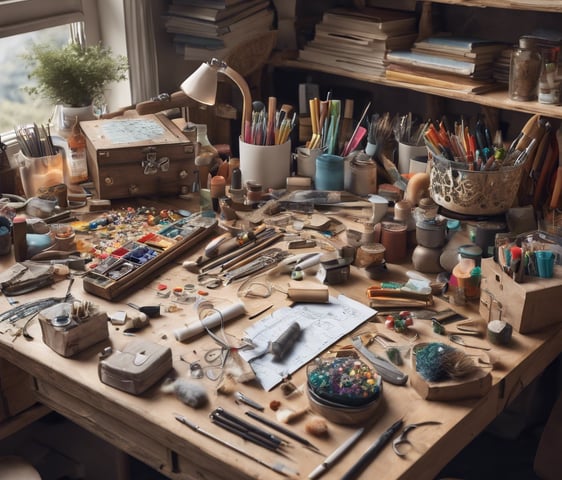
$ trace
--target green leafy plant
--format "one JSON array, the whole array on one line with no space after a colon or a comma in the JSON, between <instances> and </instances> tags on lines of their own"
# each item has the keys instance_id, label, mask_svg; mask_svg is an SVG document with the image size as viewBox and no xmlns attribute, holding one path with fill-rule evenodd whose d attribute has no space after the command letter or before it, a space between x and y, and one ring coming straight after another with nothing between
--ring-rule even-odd
<instances>
[{"instance_id":1,"label":"green leafy plant","mask_svg":"<svg viewBox=\"0 0 562 480\"><path fill-rule=\"evenodd\" d=\"M98 45L82 47L74 42L61 48L43 44L33 44L28 54L24 55L24 59L32 68L28 76L36 81L36 85L23 87L26 92L51 100L55 104L76 107L89 105L102 96L109 83L126 79L129 67L126 57L112 54L111 49Z\"/></svg>"}]
</instances>

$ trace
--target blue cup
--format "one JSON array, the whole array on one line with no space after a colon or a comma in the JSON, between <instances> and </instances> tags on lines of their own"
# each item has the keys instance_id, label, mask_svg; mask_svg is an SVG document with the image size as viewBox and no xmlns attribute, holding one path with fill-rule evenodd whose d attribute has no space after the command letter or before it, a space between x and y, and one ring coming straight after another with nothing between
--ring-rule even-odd
<instances>
[{"instance_id":1,"label":"blue cup","mask_svg":"<svg viewBox=\"0 0 562 480\"><path fill-rule=\"evenodd\" d=\"M541 250L534 253L537 265L539 277L544 278L553 278L554 260L554 253L551 251L545 250Z\"/></svg>"},{"instance_id":2,"label":"blue cup","mask_svg":"<svg viewBox=\"0 0 562 480\"><path fill-rule=\"evenodd\" d=\"M321 154L316 159L315 184L316 190L329 190L340 191L344 190L344 158L341 156L330 154Z\"/></svg>"}]
</instances>

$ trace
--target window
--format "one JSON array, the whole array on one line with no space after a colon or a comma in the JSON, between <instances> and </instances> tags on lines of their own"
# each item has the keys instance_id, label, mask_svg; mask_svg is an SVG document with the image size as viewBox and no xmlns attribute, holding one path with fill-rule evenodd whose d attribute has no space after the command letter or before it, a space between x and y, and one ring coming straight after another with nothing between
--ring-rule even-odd
<instances>
[{"instance_id":1,"label":"window","mask_svg":"<svg viewBox=\"0 0 562 480\"><path fill-rule=\"evenodd\" d=\"M49 104L43 99L32 97L22 89L23 85L31 85L31 81L27 78L28 68L21 58L31 43L49 43L59 46L68 43L70 34L69 26L64 25L21 34L0 38L0 63L2 67L3 73L0 77L0 132L8 132L16 125L22 125L33 122L47 124L53 112L54 106Z\"/></svg>"},{"instance_id":2,"label":"window","mask_svg":"<svg viewBox=\"0 0 562 480\"><path fill-rule=\"evenodd\" d=\"M96 2L85 0L0 0L0 65L2 65L2 74L0 78L0 135L3 142L10 144L13 137L13 126L31 122L46 123L52 114L53 108L42 99L32 98L22 90L22 86L29 83L25 65L20 56L31 41L40 42L46 41L61 44L68 42L72 35L75 36L76 30L71 31L70 25L85 24L90 43L99 41L99 30L97 20Z\"/></svg>"}]
</instances>

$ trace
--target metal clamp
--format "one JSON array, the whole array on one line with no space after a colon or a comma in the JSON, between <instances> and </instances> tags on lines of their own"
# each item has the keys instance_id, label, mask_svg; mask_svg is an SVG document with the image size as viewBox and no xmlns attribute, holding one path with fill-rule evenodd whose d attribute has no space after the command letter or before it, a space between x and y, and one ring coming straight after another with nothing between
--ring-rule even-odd
<instances>
[{"instance_id":1,"label":"metal clamp","mask_svg":"<svg viewBox=\"0 0 562 480\"><path fill-rule=\"evenodd\" d=\"M157 153L155 147L148 147L142 150L146 154L146 158L140 163L144 170L143 173L146 175L152 175L157 174L159 170L163 172L169 171L170 163L169 157L165 157L157 158Z\"/></svg>"}]
</instances>

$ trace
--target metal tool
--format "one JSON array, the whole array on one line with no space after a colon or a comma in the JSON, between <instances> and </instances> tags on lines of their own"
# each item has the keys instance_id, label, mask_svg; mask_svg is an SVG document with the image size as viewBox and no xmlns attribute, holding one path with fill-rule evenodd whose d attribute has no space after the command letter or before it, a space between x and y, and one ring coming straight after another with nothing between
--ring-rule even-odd
<instances>
[{"instance_id":1,"label":"metal tool","mask_svg":"<svg viewBox=\"0 0 562 480\"><path fill-rule=\"evenodd\" d=\"M409 432L421 426L430 425L439 425L443 422L435 421L425 421L423 422L415 423L406 425L400 435L393 440L392 445L393 450L397 456L405 456L406 454L399 450L398 446L404 444L413 444L407 437Z\"/></svg>"},{"instance_id":2,"label":"metal tool","mask_svg":"<svg viewBox=\"0 0 562 480\"><path fill-rule=\"evenodd\" d=\"M492 349L488 347L483 347L475 345L467 344L463 338L460 335L456 334L451 334L453 335L449 335L449 339L453 342L468 348L473 348L488 351Z\"/></svg>"},{"instance_id":3,"label":"metal tool","mask_svg":"<svg viewBox=\"0 0 562 480\"><path fill-rule=\"evenodd\" d=\"M401 419L392 424L362 455L357 461L341 478L341 480L353 480L359 476L367 467L382 450L392 437L403 425L403 420Z\"/></svg>"},{"instance_id":4,"label":"metal tool","mask_svg":"<svg viewBox=\"0 0 562 480\"><path fill-rule=\"evenodd\" d=\"M383 380L396 385L404 385L408 379L408 375L404 373L393 365L392 363L370 351L363 343L360 336L354 336L352 339L352 343L357 350L370 362L374 365L376 371L381 376Z\"/></svg>"},{"instance_id":5,"label":"metal tool","mask_svg":"<svg viewBox=\"0 0 562 480\"><path fill-rule=\"evenodd\" d=\"M199 426L191 422L181 415L175 414L176 420L197 432L227 447L248 458L253 460L261 465L287 477L291 477L294 473L284 465L277 463L269 463L260 459L255 456L254 452L249 452L203 429Z\"/></svg>"},{"instance_id":6,"label":"metal tool","mask_svg":"<svg viewBox=\"0 0 562 480\"><path fill-rule=\"evenodd\" d=\"M227 285L237 280L245 277L249 275L256 274L273 267L287 256L289 253L278 248L272 248L267 250L260 256L246 264L240 266L220 275L223 280L223 284Z\"/></svg>"},{"instance_id":7,"label":"metal tool","mask_svg":"<svg viewBox=\"0 0 562 480\"><path fill-rule=\"evenodd\" d=\"M265 409L263 406L251 399L241 392L237 391L236 393L235 391L235 396L236 400L237 400L260 411L264 411Z\"/></svg>"},{"instance_id":8,"label":"metal tool","mask_svg":"<svg viewBox=\"0 0 562 480\"><path fill-rule=\"evenodd\" d=\"M351 436L345 441L335 450L319 465L308 475L308 480L314 480L318 478L340 459L339 458L342 456L354 445L364 432L366 428L360 428Z\"/></svg>"},{"instance_id":9,"label":"metal tool","mask_svg":"<svg viewBox=\"0 0 562 480\"><path fill-rule=\"evenodd\" d=\"M321 453L318 448L306 439L298 435L291 430L289 430L278 424L270 420L251 411L246 411L245 414L251 418L260 422L283 434L307 447L313 451L317 453Z\"/></svg>"},{"instance_id":10,"label":"metal tool","mask_svg":"<svg viewBox=\"0 0 562 480\"><path fill-rule=\"evenodd\" d=\"M283 455L281 448L289 444L287 441L252 424L234 415L227 412L221 407L216 407L209 415L212 422L224 429L241 437L248 441L267 449Z\"/></svg>"}]
</instances>

